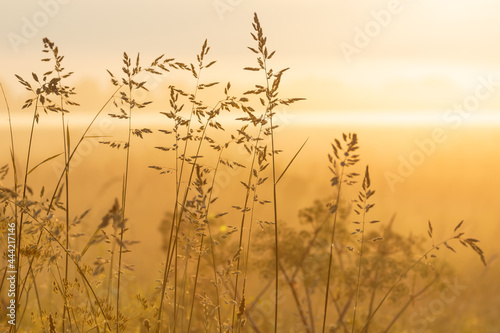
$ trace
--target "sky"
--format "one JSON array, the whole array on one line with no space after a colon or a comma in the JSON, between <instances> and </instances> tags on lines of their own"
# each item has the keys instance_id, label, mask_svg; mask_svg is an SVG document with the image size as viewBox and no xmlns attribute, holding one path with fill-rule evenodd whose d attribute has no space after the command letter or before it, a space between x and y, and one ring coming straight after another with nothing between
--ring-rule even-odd
<instances>
[{"instance_id":1,"label":"sky","mask_svg":"<svg viewBox=\"0 0 500 333\"><path fill-rule=\"evenodd\" d=\"M492 0L467 1L463 0L426 0L294 1L235 0L131 1L60 0L10 1L0 3L0 55L2 62L0 80L14 98L21 90L13 74L28 77L32 71L44 72L44 67L40 60L43 37L48 37L57 44L64 55L67 68L75 72L74 80L82 85L83 96L96 96L95 86L104 97L108 87L106 69L118 71L123 51L133 54L140 52L143 59L152 59L161 54L187 62L194 61L204 40L208 38L212 59L219 60L212 76L218 80L247 84L255 79L241 69L256 62L247 47L252 45L250 34L254 11L258 13L270 48L277 51L272 64L277 69L290 67L283 85L290 95L307 98L303 108L323 111L336 110L420 111L445 110L473 95L482 79L490 80L496 90L480 103L480 110L495 110L500 108L500 95L496 91L500 76L500 23L496 14L500 9L500 3Z\"/></svg>"}]
</instances>

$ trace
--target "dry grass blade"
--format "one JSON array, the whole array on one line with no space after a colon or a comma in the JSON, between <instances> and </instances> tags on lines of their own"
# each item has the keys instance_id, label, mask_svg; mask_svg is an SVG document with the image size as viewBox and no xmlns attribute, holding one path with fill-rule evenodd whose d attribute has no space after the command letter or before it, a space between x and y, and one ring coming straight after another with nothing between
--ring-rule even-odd
<instances>
[{"instance_id":1,"label":"dry grass blade","mask_svg":"<svg viewBox=\"0 0 500 333\"><path fill-rule=\"evenodd\" d=\"M294 161L306 144L308 142L309 138L307 138L296 153L295 154L284 170L278 178L276 182L277 185L278 183L284 175Z\"/></svg>"},{"instance_id":2,"label":"dry grass blade","mask_svg":"<svg viewBox=\"0 0 500 333\"><path fill-rule=\"evenodd\" d=\"M60 153L55 155L54 155L47 158L41 162L36 165L28 171L28 174L30 174L36 169L40 166L50 161L63 154L64 153Z\"/></svg>"}]
</instances>

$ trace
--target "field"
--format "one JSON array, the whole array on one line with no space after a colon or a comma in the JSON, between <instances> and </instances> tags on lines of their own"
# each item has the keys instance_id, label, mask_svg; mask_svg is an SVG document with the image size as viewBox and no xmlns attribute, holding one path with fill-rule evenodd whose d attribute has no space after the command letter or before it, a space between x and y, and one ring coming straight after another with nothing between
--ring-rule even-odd
<instances>
[{"instance_id":1,"label":"field","mask_svg":"<svg viewBox=\"0 0 500 333\"><path fill-rule=\"evenodd\" d=\"M65 46L43 37L41 72L15 73L16 83L25 89L21 104L1 82L0 167L1 277L1 328L6 332L432 332L498 332L498 268L495 260L498 208L499 133L493 125L467 125L459 113L449 115L451 126L411 124L400 127L385 123L369 127L361 112L353 122L329 120L325 115L305 112L310 95L289 96L286 80L293 68L280 68L279 53L267 39L265 24L256 13L249 24L248 63L240 63L246 86L212 78L222 65L213 58L210 44L206 39L190 62L168 54L151 57L124 52L118 63L105 73L109 82L106 88L85 86L81 94L72 69L66 67Z\"/></svg>"}]
</instances>

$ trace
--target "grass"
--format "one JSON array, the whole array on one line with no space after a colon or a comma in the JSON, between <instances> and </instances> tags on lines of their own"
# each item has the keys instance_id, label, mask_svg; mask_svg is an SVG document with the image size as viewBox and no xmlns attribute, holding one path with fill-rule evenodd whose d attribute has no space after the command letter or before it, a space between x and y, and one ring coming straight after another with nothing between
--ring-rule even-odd
<instances>
[{"instance_id":1,"label":"grass","mask_svg":"<svg viewBox=\"0 0 500 333\"><path fill-rule=\"evenodd\" d=\"M345 183L347 185L354 185L356 182L352 179L359 175L356 173L345 174L347 179L344 179L344 173L347 168L355 165L359 160L359 155L352 155L358 148L358 139L356 134L349 134L348 138L344 133L343 139L347 146L346 148L343 148L340 141L336 140L332 147L335 158L331 155L328 156L331 164L333 165L329 168L333 175L331 182L332 186L337 188L335 203L330 204L329 207L330 211L333 216L333 220L331 236L327 278L325 296L322 331L325 332L330 292L329 294L330 287L332 264L335 245L335 236L338 214L338 210L340 202L342 185ZM339 150L344 153L339 156Z\"/></svg>"},{"instance_id":2,"label":"grass","mask_svg":"<svg viewBox=\"0 0 500 333\"><path fill-rule=\"evenodd\" d=\"M428 299L441 292L444 280L450 277L451 268L434 257L441 248L455 252L455 245L462 245L478 254L484 265L486 260L477 240L463 235L461 221L446 240L434 241L433 226L428 222L431 245L425 248L425 238L405 236L394 231L391 221L372 220L374 201L368 165L359 186L359 137L354 133L344 134L332 143L328 163L331 173L332 194L299 211L299 226L292 226L281 218L280 189L278 185L306 145L307 139L288 162L282 160L275 116L278 109L299 102L303 98L282 98L280 85L288 69L273 70L274 51L268 51L268 42L259 18L254 15L251 54L256 57L256 65L244 68L249 78L256 78L256 84L239 96L233 95L231 83L204 82L205 71L214 70L216 61L208 60L210 47L206 39L193 63L180 61L160 55L145 66L139 54L134 59L124 52L120 76L108 71L114 90L72 146L69 108L76 108L77 89L69 84L72 72L65 71L60 49L47 38L43 39L43 51L50 57L41 59L52 67L42 75L33 74L30 80L15 76L31 95L20 109L31 109L33 115L22 173L18 161L21 155L11 122L13 117L6 94L1 86L9 121L10 153L0 171L0 190L2 238L12 229L16 237L15 252L2 242L3 255L14 263L17 273L15 282L16 326L3 322L1 327L13 332L260 332L297 330L307 332L382 332L401 329L409 319L406 311L418 300ZM157 106L165 120L152 146L165 157L141 172L156 172L167 180L164 203L169 216L162 222L164 262L150 271L151 280L135 283L124 283L135 274L126 257L139 246L129 228L133 224L154 225L156 221L135 221L129 218L130 202L138 199L130 194L131 166L137 152L147 144L155 129L134 127L135 121L153 101L143 101L138 91L148 92L147 76L163 76L167 82L172 71L188 75L192 81L191 89L169 84L169 104ZM99 221L89 217L88 210L76 213L71 203L78 199L78 189L71 185L70 169L73 158L85 141L96 140L109 149L118 150L123 157L121 191L109 197L110 207ZM61 114L62 152L33 164L33 140L41 112ZM105 111L115 122L126 122L123 138L91 137L88 133ZM55 159L62 159L65 167L54 183L47 179L41 188L34 189L30 184ZM217 187L217 178L229 170L241 185L241 190L231 194ZM219 115L231 113L241 126L226 128ZM5 263L0 290L5 292L8 267ZM349 189L358 190L358 195L351 199ZM239 157L231 152L239 149L245 153Z\"/></svg>"}]
</instances>

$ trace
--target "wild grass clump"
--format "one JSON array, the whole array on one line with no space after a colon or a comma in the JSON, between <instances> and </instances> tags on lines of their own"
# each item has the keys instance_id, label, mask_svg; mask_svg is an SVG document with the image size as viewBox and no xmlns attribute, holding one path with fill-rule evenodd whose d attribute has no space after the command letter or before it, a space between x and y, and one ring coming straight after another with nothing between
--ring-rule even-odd
<instances>
[{"instance_id":1,"label":"wild grass clump","mask_svg":"<svg viewBox=\"0 0 500 333\"><path fill-rule=\"evenodd\" d=\"M443 279L451 274L450 267L434 258L441 248L455 252L457 244L474 250L486 265L485 257L476 239L464 236L461 221L447 239L434 241L433 226L428 222L431 246L421 237L401 235L392 228L395 221L377 220L375 188L367 165L360 169L359 139L356 133L342 134L340 139L334 139L328 159L332 191L299 212L298 223L293 224L280 218L280 183L308 140L285 162L279 155L285 144L277 134L276 113L278 107L287 107L303 98L282 98L280 85L288 69L276 70L271 66L276 52L270 50L260 21L255 14L250 51L257 61L244 69L256 83L240 96L235 96L230 82L205 82L205 73L215 68L216 61L211 59L209 42L205 40L194 61L180 61L160 55L145 65L140 55L133 57L123 52L121 75L108 71L114 90L76 141L69 125L70 109L76 108L77 89L70 82L73 73L65 70L60 49L48 38L43 39L44 62L51 67L42 75L32 74L29 80L15 76L31 95L20 109L32 113L28 148L21 153L10 125L10 153L0 170L0 214L3 256L16 264L16 327L3 322L1 327L11 332L276 332L294 329L307 332L384 332L407 320L404 313L417 300L439 292ZM136 273L127 260L142 245L130 231L130 226L138 224L155 229L156 221L132 219L130 200L149 200L131 195L132 162L138 151L144 148L147 136L156 138L152 147L161 153L161 158L143 172L155 172L163 177L165 219L160 223L162 264L150 268L148 281L124 283ZM96 140L108 148L121 151L123 159L116 167L122 173L120 190L105 200L105 211L97 221L87 209L77 213L72 204L78 196L70 170L73 157L85 140ZM141 91L148 93L148 83L142 77L163 75L167 81L172 70L190 77L190 87L170 82L165 92L169 104L156 106L163 118L160 128L136 128L135 121L153 101L143 100ZM59 113L61 117L61 153L47 157L42 161L33 161L33 142L41 111ZM91 137L88 132L106 111L113 121L124 123L122 138ZM33 188L32 182L49 162L56 159L62 160L65 166L54 182L47 180L41 188ZM241 188L235 193L217 189L216 178L224 170L234 170ZM236 127L224 124L220 116L229 113L241 124ZM8 230L13 230L16 239L15 250L6 246ZM8 267L1 267L2 280L0 288L4 293ZM7 98L3 92L9 123L12 117ZM353 189L359 194L352 199L345 188ZM230 153L239 148L245 152L243 157Z\"/></svg>"}]
</instances>

